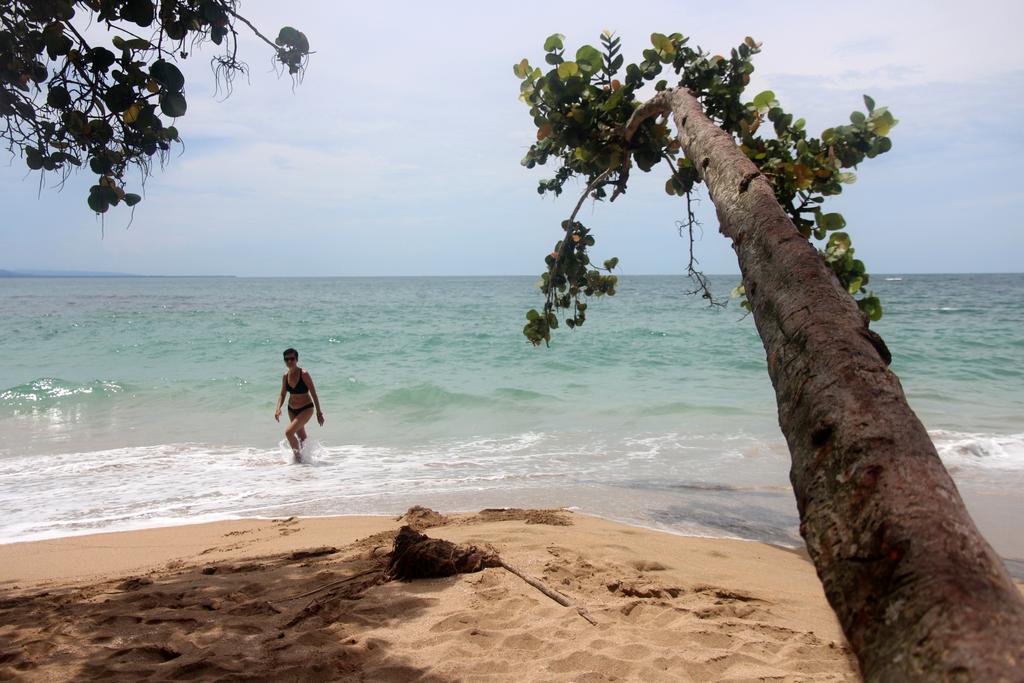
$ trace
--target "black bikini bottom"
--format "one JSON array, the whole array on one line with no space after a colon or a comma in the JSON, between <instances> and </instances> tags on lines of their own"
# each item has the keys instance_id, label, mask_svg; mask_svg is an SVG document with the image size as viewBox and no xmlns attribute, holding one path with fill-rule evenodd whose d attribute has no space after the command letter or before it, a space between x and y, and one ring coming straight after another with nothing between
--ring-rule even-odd
<instances>
[{"instance_id":1,"label":"black bikini bottom","mask_svg":"<svg viewBox=\"0 0 1024 683\"><path fill-rule=\"evenodd\" d=\"M289 405L287 409L290 418L293 419L307 410L312 408L315 406L311 401L310 403L298 409L294 409Z\"/></svg>"}]
</instances>

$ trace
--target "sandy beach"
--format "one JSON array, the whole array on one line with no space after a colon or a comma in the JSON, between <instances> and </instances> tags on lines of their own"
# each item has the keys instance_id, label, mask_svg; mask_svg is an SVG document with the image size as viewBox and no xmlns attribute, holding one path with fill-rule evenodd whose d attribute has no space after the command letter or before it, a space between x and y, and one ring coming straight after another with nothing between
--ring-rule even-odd
<instances>
[{"instance_id":1,"label":"sandy beach","mask_svg":"<svg viewBox=\"0 0 1024 683\"><path fill-rule=\"evenodd\" d=\"M502 559L571 599L596 625L500 567L444 578L359 586L390 550L394 534L405 521L386 516L232 521L0 545L0 680L185 680L562 681L857 680L856 666L808 559L796 552L755 542L677 536L562 511L511 511L413 518L429 536L496 550Z\"/></svg>"}]
</instances>

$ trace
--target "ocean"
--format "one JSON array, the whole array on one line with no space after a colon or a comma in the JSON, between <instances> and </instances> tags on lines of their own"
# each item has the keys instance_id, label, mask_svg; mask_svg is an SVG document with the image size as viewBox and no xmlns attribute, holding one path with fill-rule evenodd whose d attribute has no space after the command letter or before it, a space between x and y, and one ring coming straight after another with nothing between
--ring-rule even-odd
<instances>
[{"instance_id":1,"label":"ocean","mask_svg":"<svg viewBox=\"0 0 1024 683\"><path fill-rule=\"evenodd\" d=\"M743 538L799 546L795 503L788 479L789 456L777 424L774 396L753 322L737 305L713 309L691 295L686 277L625 275L615 297L593 301L582 329L558 331L550 348L532 348L521 334L526 309L542 304L535 277L237 279L233 278L65 278L0 279L0 543L238 517L399 513L414 503L448 511L508 506L558 506L685 534ZM924 421L978 524L1015 573L1024 571L1024 282L1019 275L878 275L872 283L887 311L875 328L886 340L912 406ZM311 426L305 464L289 465L280 425L272 419L287 347L295 347L319 389L327 426ZM715 275L711 285L725 297L739 278Z\"/></svg>"}]
</instances>

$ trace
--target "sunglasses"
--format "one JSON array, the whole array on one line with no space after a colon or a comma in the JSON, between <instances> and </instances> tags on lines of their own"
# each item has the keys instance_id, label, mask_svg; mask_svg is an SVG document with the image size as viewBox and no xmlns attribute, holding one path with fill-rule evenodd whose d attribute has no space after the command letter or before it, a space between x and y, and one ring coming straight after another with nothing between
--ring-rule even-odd
<instances>
[{"instance_id":1,"label":"sunglasses","mask_svg":"<svg viewBox=\"0 0 1024 683\"><path fill-rule=\"evenodd\" d=\"M292 362L297 361L297 357L284 357L284 361L287 362Z\"/></svg>"}]
</instances>

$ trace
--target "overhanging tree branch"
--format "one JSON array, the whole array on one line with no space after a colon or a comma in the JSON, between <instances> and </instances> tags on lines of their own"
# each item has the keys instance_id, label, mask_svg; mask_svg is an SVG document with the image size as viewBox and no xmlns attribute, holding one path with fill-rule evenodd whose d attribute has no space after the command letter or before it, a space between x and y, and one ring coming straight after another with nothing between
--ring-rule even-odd
<instances>
[{"instance_id":1,"label":"overhanging tree branch","mask_svg":"<svg viewBox=\"0 0 1024 683\"><path fill-rule=\"evenodd\" d=\"M140 171L144 183L155 156L163 164L173 143L181 143L175 123L187 112L184 76L174 63L175 57L185 58L189 49L207 41L224 46L224 53L215 59L217 76L229 83L233 74L245 71L245 64L238 59L235 23L243 23L274 50L274 59L294 77L300 77L310 53L307 37L292 27L283 27L273 42L237 11L238 0L24 0L0 4L0 141L34 171L59 173L62 183L75 168L86 165L98 178L89 191L88 206L99 215L122 203L134 207L143 197L124 190L126 173L133 168ZM107 34L89 42L77 27L83 19L107 30ZM151 39L142 37L128 26L151 29Z\"/></svg>"}]
</instances>

